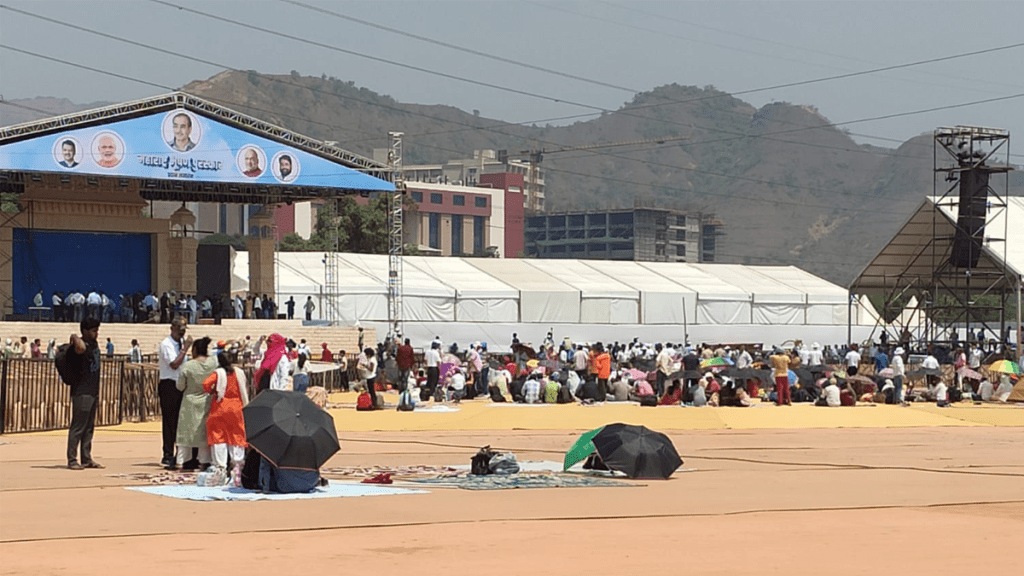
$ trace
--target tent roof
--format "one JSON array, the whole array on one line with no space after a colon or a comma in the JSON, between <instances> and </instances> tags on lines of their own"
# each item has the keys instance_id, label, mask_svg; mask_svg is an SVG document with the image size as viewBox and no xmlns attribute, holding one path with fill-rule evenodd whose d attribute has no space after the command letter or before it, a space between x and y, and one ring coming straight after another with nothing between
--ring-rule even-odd
<instances>
[{"instance_id":1,"label":"tent roof","mask_svg":"<svg viewBox=\"0 0 1024 576\"><path fill-rule=\"evenodd\" d=\"M414 266L402 266L402 290L404 295L427 297L453 298L455 294L455 289L441 282L433 276ZM338 253L338 259L352 267L363 271L375 277L381 286L386 287L389 267L388 255L348 253ZM338 284L343 284L343 277Z\"/></svg>"},{"instance_id":2,"label":"tent roof","mask_svg":"<svg viewBox=\"0 0 1024 576\"><path fill-rule=\"evenodd\" d=\"M755 302L786 303L799 303L805 301L805 292L780 282L771 275L762 274L753 267L735 264L693 264L694 267L733 285L750 292Z\"/></svg>"},{"instance_id":3,"label":"tent roof","mask_svg":"<svg viewBox=\"0 0 1024 576\"><path fill-rule=\"evenodd\" d=\"M578 293L579 290L546 273L532 266L522 259L503 259L481 258L472 260L473 266L501 281L520 290L532 291L539 290L550 292L571 292Z\"/></svg>"},{"instance_id":4,"label":"tent roof","mask_svg":"<svg viewBox=\"0 0 1024 576\"><path fill-rule=\"evenodd\" d=\"M906 285L911 280L923 287L930 283L934 270L948 259L948 242L941 239L953 237L956 229L957 199L941 199L930 197L925 199L899 231L862 271L852 285L857 291L893 288L900 284ZM986 237L1005 239L1005 249L1003 242L984 242L978 265L974 270L986 275L1002 273L1004 253L1007 271L1018 277L1024 270L1024 231L1018 226L1005 227L1007 222L1014 223L1024 222L1024 197L1007 197L1006 207L990 206L986 226ZM933 237L940 240L932 243Z\"/></svg>"},{"instance_id":5,"label":"tent roof","mask_svg":"<svg viewBox=\"0 0 1024 576\"><path fill-rule=\"evenodd\" d=\"M706 300L750 301L751 295L749 291L725 281L713 273L717 268L713 264L708 273L691 264L668 262L640 262L641 266L686 287L698 294L699 298Z\"/></svg>"},{"instance_id":6,"label":"tent roof","mask_svg":"<svg viewBox=\"0 0 1024 576\"><path fill-rule=\"evenodd\" d=\"M636 262L632 261L587 260L583 262L589 267L615 279L631 288L644 292L663 292L696 294L693 290L674 281L667 277L658 274Z\"/></svg>"},{"instance_id":7,"label":"tent roof","mask_svg":"<svg viewBox=\"0 0 1024 576\"><path fill-rule=\"evenodd\" d=\"M458 258L446 258L415 256L403 257L403 272L411 266L445 284L454 288L460 298L498 299L507 298L516 298L520 295L517 289L488 275L472 265L472 260L466 260Z\"/></svg>"},{"instance_id":8,"label":"tent roof","mask_svg":"<svg viewBox=\"0 0 1024 576\"><path fill-rule=\"evenodd\" d=\"M848 292L845 288L834 284L809 272L793 266L746 266L750 269L807 295L807 303L823 304L828 303L847 304Z\"/></svg>"},{"instance_id":9,"label":"tent roof","mask_svg":"<svg viewBox=\"0 0 1024 576\"><path fill-rule=\"evenodd\" d=\"M639 299L639 294L636 290L597 270L587 265L585 261L570 259L528 259L524 262L580 290L584 298L606 298Z\"/></svg>"}]
</instances>

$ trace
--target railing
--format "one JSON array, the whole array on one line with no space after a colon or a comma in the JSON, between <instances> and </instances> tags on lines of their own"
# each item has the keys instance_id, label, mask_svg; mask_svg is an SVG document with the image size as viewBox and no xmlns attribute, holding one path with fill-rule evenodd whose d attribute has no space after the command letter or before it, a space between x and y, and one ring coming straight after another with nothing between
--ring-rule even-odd
<instances>
[{"instance_id":1,"label":"railing","mask_svg":"<svg viewBox=\"0 0 1024 576\"><path fill-rule=\"evenodd\" d=\"M67 429L70 423L70 388L60 380L52 360L15 358L0 361L0 434ZM103 358L101 360L99 405L95 426L110 426L126 422L141 422L158 420L161 416L158 388L159 374L157 364L150 362L139 364L129 363L123 358ZM310 372L310 386L322 386L329 391L339 390L341 386L341 370ZM254 395L253 367L247 365L244 369L249 385L250 398Z\"/></svg>"},{"instance_id":2,"label":"railing","mask_svg":"<svg viewBox=\"0 0 1024 576\"><path fill-rule=\"evenodd\" d=\"M51 360L39 359L8 359L3 361L0 376L0 433L39 431L63 429L69 427L71 402L69 387L60 380ZM102 359L100 371L100 392L96 420L96 426L116 425L121 422L122 397L120 384L123 361Z\"/></svg>"}]
</instances>

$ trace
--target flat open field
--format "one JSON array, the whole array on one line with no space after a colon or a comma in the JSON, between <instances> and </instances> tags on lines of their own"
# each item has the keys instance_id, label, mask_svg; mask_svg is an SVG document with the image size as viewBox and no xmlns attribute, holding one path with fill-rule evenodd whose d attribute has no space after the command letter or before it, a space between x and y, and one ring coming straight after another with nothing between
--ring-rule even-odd
<instances>
[{"instance_id":1,"label":"flat open field","mask_svg":"<svg viewBox=\"0 0 1024 576\"><path fill-rule=\"evenodd\" d=\"M1020 574L1018 554L1024 523L1024 408L995 406L814 408L809 406L737 409L641 408L633 405L504 407L469 401L452 413L358 413L349 409L333 410L343 449L324 468L467 464L476 447L486 444L515 452L520 460L559 460L580 430L615 421L641 423L668 433L684 458L684 469L666 481L621 481L629 486L478 491L428 486L429 494L285 501L193 502L124 490L124 486L143 482L122 475L159 472L159 425L150 422L97 431L93 452L108 469L71 472L63 468L64 432L0 436L0 575L176 575L196 571L207 573L416 574L706 574L711 575Z\"/></svg>"}]
</instances>

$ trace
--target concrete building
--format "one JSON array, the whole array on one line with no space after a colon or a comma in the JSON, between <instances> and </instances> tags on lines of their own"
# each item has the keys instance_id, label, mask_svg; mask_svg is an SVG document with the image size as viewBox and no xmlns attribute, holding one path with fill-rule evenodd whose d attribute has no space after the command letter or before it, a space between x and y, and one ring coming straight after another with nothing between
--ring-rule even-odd
<instances>
[{"instance_id":1,"label":"concrete building","mask_svg":"<svg viewBox=\"0 0 1024 576\"><path fill-rule=\"evenodd\" d=\"M509 158L506 151L486 150L474 150L472 158L449 160L440 164L404 165L403 173L407 182L420 182L472 186L482 183L484 175L508 173L521 176L523 181L524 207L531 212L542 212L545 208L545 191L544 172L540 164L536 165L532 185L530 171L531 167L528 162L518 159ZM374 149L374 158L386 163L388 149Z\"/></svg>"},{"instance_id":2,"label":"concrete building","mask_svg":"<svg viewBox=\"0 0 1024 576\"><path fill-rule=\"evenodd\" d=\"M540 258L576 258L657 262L714 262L715 239L720 233L721 223L709 217L671 210L651 208L628 209L564 212L530 216L526 218L525 233L525 256Z\"/></svg>"}]
</instances>

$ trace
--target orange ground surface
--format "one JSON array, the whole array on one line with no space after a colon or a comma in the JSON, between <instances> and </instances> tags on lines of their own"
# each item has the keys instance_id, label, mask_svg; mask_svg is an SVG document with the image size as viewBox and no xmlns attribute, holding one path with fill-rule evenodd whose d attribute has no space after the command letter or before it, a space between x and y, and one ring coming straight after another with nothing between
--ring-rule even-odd
<instances>
[{"instance_id":1,"label":"orange ground surface","mask_svg":"<svg viewBox=\"0 0 1024 576\"><path fill-rule=\"evenodd\" d=\"M963 408L966 419L940 415L961 424L916 423L934 417L930 407L855 409L840 414L847 420L862 409L867 427L794 427L794 419L821 418L821 413L765 407L762 413L701 412L694 422L721 421L727 424L667 430L685 460L684 469L668 481L644 481L627 488L568 488L480 491L428 487L430 494L276 502L189 502L124 490L132 482L114 475L158 471L159 435L150 423L97 431L94 454L108 469L73 472L63 468L64 433L0 436L0 575L177 575L188 572L270 574L301 572L315 574L704 574L709 575L1020 574L1017 552L1024 529L1024 408ZM468 463L477 446L488 444L515 452L520 460L559 460L580 429L579 417L589 423L603 407L487 408L478 405L458 413L475 425L453 430L403 429L393 415L336 413L343 449L326 467ZM508 429L505 413L514 411L526 430ZM478 429L480 419L490 419L505 429ZM449 415L420 414L411 423ZM609 409L609 421L626 418ZM894 417L892 427L883 426L887 413ZM368 420L379 415L386 426ZM741 417L743 426L727 425Z\"/></svg>"}]
</instances>

